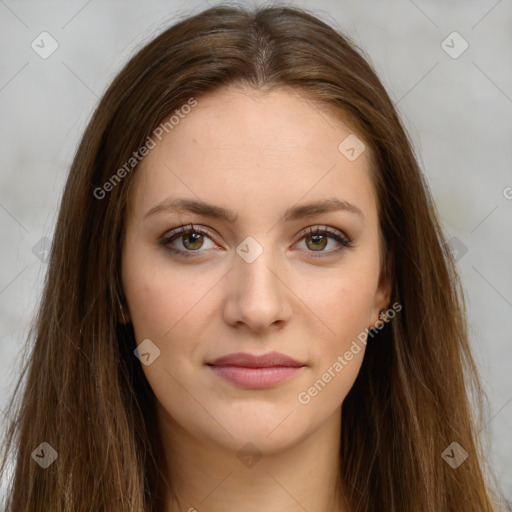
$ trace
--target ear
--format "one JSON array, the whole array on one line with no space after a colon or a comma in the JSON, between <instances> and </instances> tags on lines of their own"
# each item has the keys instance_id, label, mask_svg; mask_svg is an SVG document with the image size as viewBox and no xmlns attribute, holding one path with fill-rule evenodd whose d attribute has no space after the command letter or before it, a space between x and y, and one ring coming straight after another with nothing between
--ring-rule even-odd
<instances>
[{"instance_id":1,"label":"ear","mask_svg":"<svg viewBox=\"0 0 512 512\"><path fill-rule=\"evenodd\" d=\"M380 319L380 311L389 309L392 291L392 285L393 279L392 272L393 268L391 255L388 255L387 260L381 271L379 278L379 281L375 296L374 306L372 310L371 321L371 327L375 326L376 322Z\"/></svg>"}]
</instances>

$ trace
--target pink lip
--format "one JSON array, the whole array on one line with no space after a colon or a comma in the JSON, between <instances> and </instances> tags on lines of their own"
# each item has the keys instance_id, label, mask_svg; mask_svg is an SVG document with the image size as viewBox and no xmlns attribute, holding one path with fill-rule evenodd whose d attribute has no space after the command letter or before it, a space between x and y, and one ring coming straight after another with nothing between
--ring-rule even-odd
<instances>
[{"instance_id":1,"label":"pink lip","mask_svg":"<svg viewBox=\"0 0 512 512\"><path fill-rule=\"evenodd\" d=\"M213 371L220 377L234 384L247 389L262 389L272 387L292 377L300 371L305 365L300 362L282 354L275 352L271 352L259 356L246 353L235 353L219 358L208 364Z\"/></svg>"}]
</instances>

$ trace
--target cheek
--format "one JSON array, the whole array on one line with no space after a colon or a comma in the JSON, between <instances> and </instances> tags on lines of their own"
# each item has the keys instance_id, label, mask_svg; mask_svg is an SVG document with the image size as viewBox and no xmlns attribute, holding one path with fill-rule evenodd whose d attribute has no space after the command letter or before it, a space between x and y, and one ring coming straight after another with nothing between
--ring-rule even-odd
<instances>
[{"instance_id":1,"label":"cheek","mask_svg":"<svg viewBox=\"0 0 512 512\"><path fill-rule=\"evenodd\" d=\"M371 319L371 313L374 306L379 274L378 263L377 259L361 257L337 268L326 271L318 272L316 276L301 277L297 282L299 286L298 294L304 298L304 302L316 317L321 321L323 338L332 347L342 348L344 342L348 341L348 337L355 336L362 330L368 327Z\"/></svg>"},{"instance_id":2,"label":"cheek","mask_svg":"<svg viewBox=\"0 0 512 512\"><path fill-rule=\"evenodd\" d=\"M215 294L209 292L218 281L219 277L215 273L189 269L174 264L161 255L156 257L149 252L138 254L133 250L123 263L123 285L137 344L148 338L160 350L158 358L149 365L143 365L143 370L151 386L159 397L165 396L167 400L176 399L178 403L182 403L184 398L180 393L179 386L172 377L183 383L201 361L201 342L219 309L212 304Z\"/></svg>"},{"instance_id":3,"label":"cheek","mask_svg":"<svg viewBox=\"0 0 512 512\"><path fill-rule=\"evenodd\" d=\"M337 299L332 303L336 305L327 318L331 332L328 338L315 337L314 362L311 373L304 386L302 386L296 398L301 407L305 406L306 412L318 418L327 416L335 411L343 402L358 376L363 360L366 348L366 333L369 305L367 297L363 296L357 297L352 296L350 300L339 300L339 294Z\"/></svg>"},{"instance_id":4,"label":"cheek","mask_svg":"<svg viewBox=\"0 0 512 512\"><path fill-rule=\"evenodd\" d=\"M199 272L185 271L180 267L167 260L163 252L144 249L138 250L132 245L133 251L127 245L123 261L122 270L123 289L126 297L137 341L147 338L153 338L164 342L183 323L187 323L187 317L203 300L206 292L211 286L206 275L201 276Z\"/></svg>"},{"instance_id":5,"label":"cheek","mask_svg":"<svg viewBox=\"0 0 512 512\"><path fill-rule=\"evenodd\" d=\"M144 374L159 400L163 400L170 407L176 403L183 404L186 398L178 382L184 381L183 375L192 372L198 345L204 325L208 320L207 310L208 302L205 293L209 287L190 272L173 269L171 265L164 261L158 261L149 255L130 253L123 263L123 287L129 309L137 346L147 338L159 349L159 355L149 365L142 365Z\"/></svg>"},{"instance_id":6,"label":"cheek","mask_svg":"<svg viewBox=\"0 0 512 512\"><path fill-rule=\"evenodd\" d=\"M329 276L322 274L315 280L315 293L306 287L301 290L302 296L310 309L320 321L315 321L318 331L310 326L309 337L313 335L312 331L315 330L315 345L314 349L315 365L310 388L304 390L311 399L317 396L316 405L322 407L322 404L340 404L354 383L362 363L366 347L366 330L369 326L378 282L379 266L378 259L370 255L366 258L362 255L358 259L350 260L346 265L328 272ZM311 285L313 280L303 280Z\"/></svg>"}]
</instances>

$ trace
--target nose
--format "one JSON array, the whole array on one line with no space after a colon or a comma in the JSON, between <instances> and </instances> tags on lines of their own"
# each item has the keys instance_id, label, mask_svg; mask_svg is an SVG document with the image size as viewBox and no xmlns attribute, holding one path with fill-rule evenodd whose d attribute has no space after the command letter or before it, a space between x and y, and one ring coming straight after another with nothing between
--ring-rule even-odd
<instances>
[{"instance_id":1,"label":"nose","mask_svg":"<svg viewBox=\"0 0 512 512\"><path fill-rule=\"evenodd\" d=\"M225 300L223 306L223 314L225 322L233 326L244 326L251 331L263 332L269 329L281 327L289 321L292 311L292 306L290 302L292 293L286 284L286 278L283 266L278 265L276 259L271 257L271 253L264 250L262 254L250 264L238 256L233 269L229 273L225 282L226 290Z\"/></svg>"}]
</instances>

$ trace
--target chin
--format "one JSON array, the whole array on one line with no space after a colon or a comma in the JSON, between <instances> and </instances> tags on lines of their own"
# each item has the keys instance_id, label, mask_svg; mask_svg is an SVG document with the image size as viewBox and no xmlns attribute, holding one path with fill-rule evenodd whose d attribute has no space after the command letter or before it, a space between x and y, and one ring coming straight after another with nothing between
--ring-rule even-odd
<instances>
[{"instance_id":1,"label":"chin","mask_svg":"<svg viewBox=\"0 0 512 512\"><path fill-rule=\"evenodd\" d=\"M241 407L233 408L229 414L223 414L221 408L217 417L223 418L222 427L213 429L215 422L211 421L206 425L202 425L209 431L208 436L212 441L236 452L247 443L252 443L262 452L269 454L278 453L296 444L311 434L315 427L313 419L299 417L300 408L286 407L277 404L265 403L253 404L248 403Z\"/></svg>"}]
</instances>

